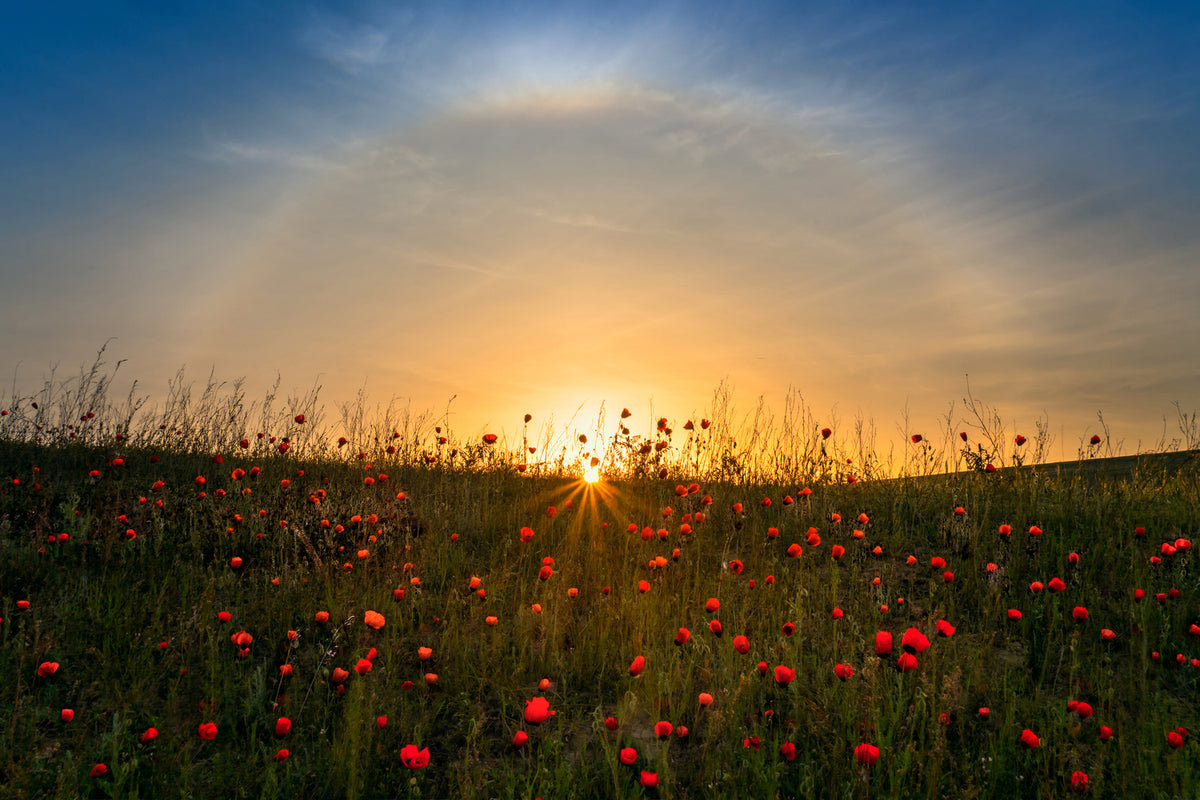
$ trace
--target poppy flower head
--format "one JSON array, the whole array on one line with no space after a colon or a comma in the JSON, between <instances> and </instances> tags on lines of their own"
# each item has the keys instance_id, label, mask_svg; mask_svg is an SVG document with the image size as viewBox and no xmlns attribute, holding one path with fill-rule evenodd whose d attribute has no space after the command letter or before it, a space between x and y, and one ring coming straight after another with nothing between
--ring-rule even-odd
<instances>
[{"instance_id":1,"label":"poppy flower head","mask_svg":"<svg viewBox=\"0 0 1200 800\"><path fill-rule=\"evenodd\" d=\"M856 762L863 766L872 767L878 762L880 752L878 747L867 743L861 743L855 747L854 753Z\"/></svg>"},{"instance_id":2,"label":"poppy flower head","mask_svg":"<svg viewBox=\"0 0 1200 800\"><path fill-rule=\"evenodd\" d=\"M848 679L854 675L854 671L851 665L839 663L835 665L834 670L835 676L844 681Z\"/></svg>"},{"instance_id":3,"label":"poppy flower head","mask_svg":"<svg viewBox=\"0 0 1200 800\"><path fill-rule=\"evenodd\" d=\"M428 748L418 749L415 744L408 744L401 748L400 755L400 759L404 767L412 770L425 768L429 762L429 753Z\"/></svg>"},{"instance_id":4,"label":"poppy flower head","mask_svg":"<svg viewBox=\"0 0 1200 800\"><path fill-rule=\"evenodd\" d=\"M1077 621L1087 621L1089 613L1087 607L1077 606L1072 609L1072 617Z\"/></svg>"},{"instance_id":5,"label":"poppy flower head","mask_svg":"<svg viewBox=\"0 0 1200 800\"><path fill-rule=\"evenodd\" d=\"M832 431L829 427L821 428L821 433L822 439L827 439L832 435Z\"/></svg>"},{"instance_id":6,"label":"poppy flower head","mask_svg":"<svg viewBox=\"0 0 1200 800\"><path fill-rule=\"evenodd\" d=\"M714 619L709 622L709 626L710 630L713 634L717 636L721 636L723 630L722 625L718 619Z\"/></svg>"},{"instance_id":7,"label":"poppy flower head","mask_svg":"<svg viewBox=\"0 0 1200 800\"><path fill-rule=\"evenodd\" d=\"M685 644L690 637L690 631L686 628L680 627L677 632L673 642L678 646Z\"/></svg>"},{"instance_id":8,"label":"poppy flower head","mask_svg":"<svg viewBox=\"0 0 1200 800\"><path fill-rule=\"evenodd\" d=\"M789 621L783 624L781 631L785 636L792 636L795 632L795 624Z\"/></svg>"},{"instance_id":9,"label":"poppy flower head","mask_svg":"<svg viewBox=\"0 0 1200 800\"><path fill-rule=\"evenodd\" d=\"M211 722L207 722L199 725L198 730L199 738L202 740L214 740L218 731L216 723Z\"/></svg>"},{"instance_id":10,"label":"poppy flower head","mask_svg":"<svg viewBox=\"0 0 1200 800\"><path fill-rule=\"evenodd\" d=\"M638 677L642 672L645 665L645 660L644 656L638 655L632 662L629 668L629 672L632 677Z\"/></svg>"},{"instance_id":11,"label":"poppy flower head","mask_svg":"<svg viewBox=\"0 0 1200 800\"><path fill-rule=\"evenodd\" d=\"M904 633L902 637L902 647L909 652L920 654L930 646L930 641L922 632L915 628L908 628Z\"/></svg>"},{"instance_id":12,"label":"poppy flower head","mask_svg":"<svg viewBox=\"0 0 1200 800\"><path fill-rule=\"evenodd\" d=\"M527 701L524 713L526 722L532 724L540 724L546 721L555 712L550 709L548 699L539 696Z\"/></svg>"},{"instance_id":13,"label":"poppy flower head","mask_svg":"<svg viewBox=\"0 0 1200 800\"><path fill-rule=\"evenodd\" d=\"M617 730L619 726L619 722L614 717L610 716L605 719L605 726L609 731Z\"/></svg>"},{"instance_id":14,"label":"poppy flower head","mask_svg":"<svg viewBox=\"0 0 1200 800\"><path fill-rule=\"evenodd\" d=\"M893 646L892 633L885 631L878 631L875 638L875 649L876 655L881 657L891 655Z\"/></svg>"},{"instance_id":15,"label":"poppy flower head","mask_svg":"<svg viewBox=\"0 0 1200 800\"><path fill-rule=\"evenodd\" d=\"M58 662L43 662L38 666L37 673L40 678L49 678L57 672L60 666Z\"/></svg>"},{"instance_id":16,"label":"poppy flower head","mask_svg":"<svg viewBox=\"0 0 1200 800\"><path fill-rule=\"evenodd\" d=\"M1085 772L1079 771L1074 771L1071 776L1071 786L1072 790L1081 793L1085 793L1088 788L1088 776ZM1099 437L1092 437L1095 439Z\"/></svg>"},{"instance_id":17,"label":"poppy flower head","mask_svg":"<svg viewBox=\"0 0 1200 800\"><path fill-rule=\"evenodd\" d=\"M954 635L956 630L950 623L945 620L939 620L936 626L939 635L948 638Z\"/></svg>"},{"instance_id":18,"label":"poppy flower head","mask_svg":"<svg viewBox=\"0 0 1200 800\"><path fill-rule=\"evenodd\" d=\"M1020 735L1019 742L1027 748L1032 749L1040 747L1040 739L1034 732L1029 729L1024 729Z\"/></svg>"},{"instance_id":19,"label":"poppy flower head","mask_svg":"<svg viewBox=\"0 0 1200 800\"><path fill-rule=\"evenodd\" d=\"M378 612L371 610L367 610L364 614L363 620L365 624L373 629L377 630L383 627L386 623L385 617Z\"/></svg>"},{"instance_id":20,"label":"poppy flower head","mask_svg":"<svg viewBox=\"0 0 1200 800\"><path fill-rule=\"evenodd\" d=\"M674 729L673 725L668 721L663 720L656 723L654 727L655 734L661 739L665 739L670 736Z\"/></svg>"},{"instance_id":21,"label":"poppy flower head","mask_svg":"<svg viewBox=\"0 0 1200 800\"><path fill-rule=\"evenodd\" d=\"M923 436L919 434L914 434L910 437L913 444L919 444L923 440Z\"/></svg>"},{"instance_id":22,"label":"poppy flower head","mask_svg":"<svg viewBox=\"0 0 1200 800\"><path fill-rule=\"evenodd\" d=\"M520 730L514 735L512 743L514 747L519 748L523 747L527 742L529 737L525 731Z\"/></svg>"},{"instance_id":23,"label":"poppy flower head","mask_svg":"<svg viewBox=\"0 0 1200 800\"><path fill-rule=\"evenodd\" d=\"M286 735L290 732L292 723L290 719L285 717L281 717L276 721L274 731L276 736L282 736Z\"/></svg>"},{"instance_id":24,"label":"poppy flower head","mask_svg":"<svg viewBox=\"0 0 1200 800\"><path fill-rule=\"evenodd\" d=\"M1182 748L1183 742L1183 736L1177 731L1171 731L1167 733L1167 741L1169 746L1174 749Z\"/></svg>"},{"instance_id":25,"label":"poppy flower head","mask_svg":"<svg viewBox=\"0 0 1200 800\"><path fill-rule=\"evenodd\" d=\"M784 665L777 665L774 671L774 680L778 686L785 687L795 680L795 670Z\"/></svg>"},{"instance_id":26,"label":"poppy flower head","mask_svg":"<svg viewBox=\"0 0 1200 800\"><path fill-rule=\"evenodd\" d=\"M637 760L638 755L636 750L632 747L625 747L620 750L619 755L619 759L622 764L628 766L632 766Z\"/></svg>"},{"instance_id":27,"label":"poppy flower head","mask_svg":"<svg viewBox=\"0 0 1200 800\"><path fill-rule=\"evenodd\" d=\"M108 767L103 763L98 763L93 766L89 772L89 777L94 778L101 777L108 773Z\"/></svg>"},{"instance_id":28,"label":"poppy flower head","mask_svg":"<svg viewBox=\"0 0 1200 800\"><path fill-rule=\"evenodd\" d=\"M640 772L639 780L642 786L649 788L655 788L658 784L658 777L657 773L648 772L644 770Z\"/></svg>"},{"instance_id":29,"label":"poppy flower head","mask_svg":"<svg viewBox=\"0 0 1200 800\"><path fill-rule=\"evenodd\" d=\"M918 662L916 658L912 653L904 652L899 657L897 661L897 668L902 672L909 672L914 670L918 667Z\"/></svg>"}]
</instances>

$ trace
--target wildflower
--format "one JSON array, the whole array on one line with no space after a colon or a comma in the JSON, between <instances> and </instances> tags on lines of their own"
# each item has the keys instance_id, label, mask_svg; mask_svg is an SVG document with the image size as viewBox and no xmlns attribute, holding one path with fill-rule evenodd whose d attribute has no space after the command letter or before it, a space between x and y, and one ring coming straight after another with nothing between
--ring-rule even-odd
<instances>
[{"instance_id":1,"label":"wildflower","mask_svg":"<svg viewBox=\"0 0 1200 800\"><path fill-rule=\"evenodd\" d=\"M344 683L349 676L349 672L339 667L340 668L334 668L331 675L331 682L336 685Z\"/></svg>"},{"instance_id":2,"label":"wildflower","mask_svg":"<svg viewBox=\"0 0 1200 800\"><path fill-rule=\"evenodd\" d=\"M707 707L711 705L713 701L713 696L709 693L705 692L701 692L698 697L699 705L703 707Z\"/></svg>"},{"instance_id":3,"label":"wildflower","mask_svg":"<svg viewBox=\"0 0 1200 800\"><path fill-rule=\"evenodd\" d=\"M1038 748L1041 744L1040 739L1034 732L1028 729L1024 729L1020 735L1019 742L1029 749Z\"/></svg>"},{"instance_id":4,"label":"wildflower","mask_svg":"<svg viewBox=\"0 0 1200 800\"><path fill-rule=\"evenodd\" d=\"M844 681L848 679L854 675L854 671L851 665L839 663L835 665L834 670L836 677Z\"/></svg>"},{"instance_id":5,"label":"wildflower","mask_svg":"<svg viewBox=\"0 0 1200 800\"><path fill-rule=\"evenodd\" d=\"M367 626L377 630L383 627L386 623L385 617L378 612L371 610L367 610L364 614L363 621Z\"/></svg>"},{"instance_id":6,"label":"wildflower","mask_svg":"<svg viewBox=\"0 0 1200 800\"><path fill-rule=\"evenodd\" d=\"M639 779L641 784L645 787L650 788L656 787L658 784L658 774L645 771L641 771Z\"/></svg>"},{"instance_id":7,"label":"wildflower","mask_svg":"<svg viewBox=\"0 0 1200 800\"><path fill-rule=\"evenodd\" d=\"M1074 771L1071 776L1071 786L1072 790L1082 793L1086 792L1088 788L1088 776L1085 772L1079 771ZM1099 439L1094 436L1093 439Z\"/></svg>"},{"instance_id":8,"label":"wildflower","mask_svg":"<svg viewBox=\"0 0 1200 800\"><path fill-rule=\"evenodd\" d=\"M356 672L360 675L366 675L372 668L372 662L365 658L358 661L355 667Z\"/></svg>"},{"instance_id":9,"label":"wildflower","mask_svg":"<svg viewBox=\"0 0 1200 800\"><path fill-rule=\"evenodd\" d=\"M534 532L532 528L525 526L520 529L520 540L523 542L527 542L531 541L534 536Z\"/></svg>"},{"instance_id":10,"label":"wildflower","mask_svg":"<svg viewBox=\"0 0 1200 800\"><path fill-rule=\"evenodd\" d=\"M784 635L789 637L793 635L795 631L795 625L789 621L784 623L781 630Z\"/></svg>"},{"instance_id":11,"label":"wildflower","mask_svg":"<svg viewBox=\"0 0 1200 800\"><path fill-rule=\"evenodd\" d=\"M400 755L400 760L405 767L412 770L425 768L429 762L429 755L428 748L424 748L419 750L415 744L408 744L401 748Z\"/></svg>"},{"instance_id":12,"label":"wildflower","mask_svg":"<svg viewBox=\"0 0 1200 800\"><path fill-rule=\"evenodd\" d=\"M74 713L73 709L67 708L62 708L60 715L61 721L66 722L71 722L74 718Z\"/></svg>"},{"instance_id":13,"label":"wildflower","mask_svg":"<svg viewBox=\"0 0 1200 800\"><path fill-rule=\"evenodd\" d=\"M748 638L742 634L734 638L733 643L734 649L741 654L746 654L749 650L749 645Z\"/></svg>"},{"instance_id":14,"label":"wildflower","mask_svg":"<svg viewBox=\"0 0 1200 800\"><path fill-rule=\"evenodd\" d=\"M153 727L149 727L139 738L140 742L145 744L151 742L158 737L159 733L157 729Z\"/></svg>"},{"instance_id":15,"label":"wildflower","mask_svg":"<svg viewBox=\"0 0 1200 800\"><path fill-rule=\"evenodd\" d=\"M513 746L517 748L523 747L528 742L528 734L522 730L518 730L514 736L512 742Z\"/></svg>"},{"instance_id":16,"label":"wildflower","mask_svg":"<svg viewBox=\"0 0 1200 800\"><path fill-rule=\"evenodd\" d=\"M215 739L218 730L216 724L212 722L206 722L208 723L203 723L198 726L198 733L201 740L211 740Z\"/></svg>"},{"instance_id":17,"label":"wildflower","mask_svg":"<svg viewBox=\"0 0 1200 800\"><path fill-rule=\"evenodd\" d=\"M795 678L795 670L783 665L777 665L774 671L774 679L777 685L784 687L788 686Z\"/></svg>"},{"instance_id":18,"label":"wildflower","mask_svg":"<svg viewBox=\"0 0 1200 800\"><path fill-rule=\"evenodd\" d=\"M38 666L37 673L40 678L48 678L55 674L58 670L60 665L56 662L43 662Z\"/></svg>"},{"instance_id":19,"label":"wildflower","mask_svg":"<svg viewBox=\"0 0 1200 800\"><path fill-rule=\"evenodd\" d=\"M276 736L284 736L290 732L292 723L290 719L285 717L281 717L276 721L274 731Z\"/></svg>"},{"instance_id":20,"label":"wildflower","mask_svg":"<svg viewBox=\"0 0 1200 800\"><path fill-rule=\"evenodd\" d=\"M875 765L878 761L880 752L878 747L867 743L861 743L854 748L855 760L861 765L870 767Z\"/></svg>"},{"instance_id":21,"label":"wildflower","mask_svg":"<svg viewBox=\"0 0 1200 800\"><path fill-rule=\"evenodd\" d=\"M1167 741L1170 747L1177 749L1182 747L1183 743L1182 735L1176 731L1171 731L1167 733Z\"/></svg>"},{"instance_id":22,"label":"wildflower","mask_svg":"<svg viewBox=\"0 0 1200 800\"><path fill-rule=\"evenodd\" d=\"M1053 577L1049 582L1047 587L1050 591L1055 593L1063 591L1066 587L1065 583L1059 577Z\"/></svg>"},{"instance_id":23,"label":"wildflower","mask_svg":"<svg viewBox=\"0 0 1200 800\"><path fill-rule=\"evenodd\" d=\"M315 622L318 624L324 624L329 621L329 616L328 612L324 611L318 611L315 616Z\"/></svg>"},{"instance_id":24,"label":"wildflower","mask_svg":"<svg viewBox=\"0 0 1200 800\"><path fill-rule=\"evenodd\" d=\"M893 646L892 637L892 633L885 631L878 631L875 638L875 649L877 656L887 656L891 654Z\"/></svg>"},{"instance_id":25,"label":"wildflower","mask_svg":"<svg viewBox=\"0 0 1200 800\"><path fill-rule=\"evenodd\" d=\"M605 727L610 731L618 729L619 725L618 721L614 717L610 716L605 719Z\"/></svg>"},{"instance_id":26,"label":"wildflower","mask_svg":"<svg viewBox=\"0 0 1200 800\"><path fill-rule=\"evenodd\" d=\"M954 635L955 629L952 625L945 620L939 620L936 626L937 631L942 636L947 638Z\"/></svg>"},{"instance_id":27,"label":"wildflower","mask_svg":"<svg viewBox=\"0 0 1200 800\"><path fill-rule=\"evenodd\" d=\"M722 636L722 626L719 620L715 619L710 621L709 626L710 630L714 635L718 636Z\"/></svg>"},{"instance_id":28,"label":"wildflower","mask_svg":"<svg viewBox=\"0 0 1200 800\"><path fill-rule=\"evenodd\" d=\"M1088 618L1088 611L1087 607L1077 606L1073 608L1072 613L1073 618L1078 621L1086 621Z\"/></svg>"},{"instance_id":29,"label":"wildflower","mask_svg":"<svg viewBox=\"0 0 1200 800\"><path fill-rule=\"evenodd\" d=\"M108 773L108 767L103 763L96 763L91 769L89 773L89 777L96 778L103 776Z\"/></svg>"},{"instance_id":30,"label":"wildflower","mask_svg":"<svg viewBox=\"0 0 1200 800\"><path fill-rule=\"evenodd\" d=\"M905 652L899 656L897 663L898 669L903 672L908 672L916 669L919 663L913 653Z\"/></svg>"},{"instance_id":31,"label":"wildflower","mask_svg":"<svg viewBox=\"0 0 1200 800\"><path fill-rule=\"evenodd\" d=\"M631 747L625 747L620 750L619 755L619 760L623 765L630 766L637 762L637 751Z\"/></svg>"},{"instance_id":32,"label":"wildflower","mask_svg":"<svg viewBox=\"0 0 1200 800\"><path fill-rule=\"evenodd\" d=\"M524 713L524 717L527 723L534 724L540 724L546 721L549 717L555 713L549 707L549 702L543 697L538 696L527 701Z\"/></svg>"},{"instance_id":33,"label":"wildflower","mask_svg":"<svg viewBox=\"0 0 1200 800\"><path fill-rule=\"evenodd\" d=\"M640 675L644 668L645 662L645 658L639 654L632 662L629 668L629 672L632 677L636 677Z\"/></svg>"},{"instance_id":34,"label":"wildflower","mask_svg":"<svg viewBox=\"0 0 1200 800\"><path fill-rule=\"evenodd\" d=\"M678 646L686 643L690 637L690 631L686 628L680 627L674 639L674 643Z\"/></svg>"},{"instance_id":35,"label":"wildflower","mask_svg":"<svg viewBox=\"0 0 1200 800\"><path fill-rule=\"evenodd\" d=\"M668 721L660 721L655 724L654 729L655 733L661 740L669 737L673 730L673 725Z\"/></svg>"}]
</instances>

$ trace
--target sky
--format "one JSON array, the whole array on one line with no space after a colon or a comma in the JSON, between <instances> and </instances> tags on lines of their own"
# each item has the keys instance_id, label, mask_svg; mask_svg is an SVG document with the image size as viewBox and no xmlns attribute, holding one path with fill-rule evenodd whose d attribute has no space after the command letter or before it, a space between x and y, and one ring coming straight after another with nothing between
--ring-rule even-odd
<instances>
[{"instance_id":1,"label":"sky","mask_svg":"<svg viewBox=\"0 0 1200 800\"><path fill-rule=\"evenodd\" d=\"M358 393L420 409L451 409L458 430L518 434L523 413L564 425L628 406L635 425L704 414L722 384L748 412L760 396L778 412L789 392L800 393L819 421L871 418L885 440L934 429L967 389L1025 432L1044 417L1066 458L1104 421L1126 453L1175 435L1175 402L1188 412L1200 407L1200 14L1194 4L1146 3L394 2L22 3L0 28L0 377L20 391L38 388L54 363L70 374L104 345L124 378L157 395L182 366L194 380L246 378L252 393L280 376L285 391L319 385L329 407Z\"/></svg>"}]
</instances>

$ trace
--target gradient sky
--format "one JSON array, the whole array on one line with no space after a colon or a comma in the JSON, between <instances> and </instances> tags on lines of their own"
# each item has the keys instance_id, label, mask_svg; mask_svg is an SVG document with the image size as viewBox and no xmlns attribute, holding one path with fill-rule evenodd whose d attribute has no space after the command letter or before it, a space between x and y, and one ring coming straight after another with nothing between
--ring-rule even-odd
<instances>
[{"instance_id":1,"label":"gradient sky","mask_svg":"<svg viewBox=\"0 0 1200 800\"><path fill-rule=\"evenodd\" d=\"M262 3L27 4L6 10L0 41L0 372L34 389L53 362L72 372L106 341L125 378L157 393L182 364L199 382L211 372L265 388L281 372L285 390L320 383L329 406L365 388L375 401L397 396L417 409L452 407L458 429L516 432L526 410L541 419L590 418L599 404L682 419L705 410L724 379L747 412L760 394L777 407L791 386L824 418L866 416L891 440L907 407L910 431L932 430L966 385L1024 431L1044 412L1057 439L1053 455L1072 456L1101 411L1127 452L1154 445L1176 400L1188 411L1200 405L1200 12L1193 3L531 3Z\"/></svg>"}]
</instances>

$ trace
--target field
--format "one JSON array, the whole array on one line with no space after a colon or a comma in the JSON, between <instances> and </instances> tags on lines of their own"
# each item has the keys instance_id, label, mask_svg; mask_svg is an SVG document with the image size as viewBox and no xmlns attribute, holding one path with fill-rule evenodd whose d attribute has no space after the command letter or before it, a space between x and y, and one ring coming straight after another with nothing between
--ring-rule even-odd
<instances>
[{"instance_id":1,"label":"field","mask_svg":"<svg viewBox=\"0 0 1200 800\"><path fill-rule=\"evenodd\" d=\"M26 406L0 419L0 673L8 679L0 709L0 797L419 797L423 798L1040 797L1184 798L1200 793L1199 746L1188 733L1200 725L1200 583L1191 544L1200 525L1200 487L1195 461L1125 463L1119 472L1015 467L952 473L922 466L895 480L830 468L840 433L806 432L806 481L769 478L716 457L718 427L698 424L672 439L665 420L643 439L614 423L599 482L583 482L589 443L574 441L543 462L546 444L456 438L415 425L384 439L348 424L349 441L316 432L312 406L293 407L258 428L215 412L133 429L120 413L78 414L88 392L80 392L55 422Z\"/></svg>"}]
</instances>

